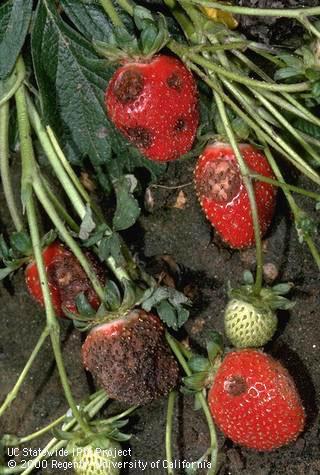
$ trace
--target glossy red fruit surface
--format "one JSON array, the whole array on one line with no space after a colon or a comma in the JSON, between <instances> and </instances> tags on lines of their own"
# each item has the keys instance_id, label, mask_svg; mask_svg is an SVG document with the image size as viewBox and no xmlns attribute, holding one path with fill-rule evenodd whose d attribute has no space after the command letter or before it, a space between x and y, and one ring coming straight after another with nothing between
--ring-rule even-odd
<instances>
[{"instance_id":1,"label":"glossy red fruit surface","mask_svg":"<svg viewBox=\"0 0 320 475\"><path fill-rule=\"evenodd\" d=\"M84 293L92 307L96 309L100 306L100 301L83 269L78 261L71 251L58 241L55 241L42 251L43 258L47 275L50 293L53 305L56 315L60 316L64 316L63 306L69 311L77 313L76 298L80 293ZM26 284L29 292L38 303L42 306L44 305L43 297L36 263L33 261L26 267L25 274ZM91 253L87 253L87 257L91 263L92 267L96 271L100 281L103 284L105 280L105 273L104 271Z\"/></svg>"},{"instance_id":2,"label":"glossy red fruit surface","mask_svg":"<svg viewBox=\"0 0 320 475\"><path fill-rule=\"evenodd\" d=\"M140 309L133 311L119 319L93 328L87 337L82 348L82 357L85 368L91 372L98 386L104 388L111 398L131 404L146 404L157 398L167 395L177 384L179 380L179 368L164 338L164 327L159 318Z\"/></svg>"},{"instance_id":3,"label":"glossy red fruit surface","mask_svg":"<svg viewBox=\"0 0 320 475\"><path fill-rule=\"evenodd\" d=\"M196 133L199 119L197 85L191 73L177 58L159 54L148 61L129 62L116 70L109 83L105 97L105 101L108 115L117 128L149 159L157 161L167 161L177 159L191 149Z\"/></svg>"},{"instance_id":4,"label":"glossy red fruit surface","mask_svg":"<svg viewBox=\"0 0 320 475\"><path fill-rule=\"evenodd\" d=\"M236 443L260 451L267 451L278 448L295 440L304 427L305 419L305 412L291 376L281 364L268 355L256 350L247 349L231 352L226 356L217 372L213 385L208 393L208 401L211 413L215 421L226 436Z\"/></svg>"},{"instance_id":5,"label":"glossy red fruit surface","mask_svg":"<svg viewBox=\"0 0 320 475\"><path fill-rule=\"evenodd\" d=\"M231 146L225 143L214 143L205 148L197 163L194 174L195 186L201 206L207 218L219 234L223 241L233 248L239 249L249 247L255 244L254 230L249 197L241 176L237 161ZM259 219L261 235L264 235L270 225L274 211L276 199L276 188L272 185L256 180L253 183ZM245 162L250 171L271 178L275 178L265 156L256 148L248 144L240 144L239 147Z\"/></svg>"}]
</instances>

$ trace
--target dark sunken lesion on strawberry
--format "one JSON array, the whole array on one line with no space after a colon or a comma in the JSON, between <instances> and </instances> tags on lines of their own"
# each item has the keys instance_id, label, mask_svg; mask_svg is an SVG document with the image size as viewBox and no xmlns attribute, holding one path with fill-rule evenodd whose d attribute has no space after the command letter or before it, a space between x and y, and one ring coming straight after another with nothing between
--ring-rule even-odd
<instances>
[{"instance_id":1,"label":"dark sunken lesion on strawberry","mask_svg":"<svg viewBox=\"0 0 320 475\"><path fill-rule=\"evenodd\" d=\"M208 163L204 171L200 186L200 194L204 197L208 197L213 200L220 203L228 203L239 193L241 182L241 177L237 165L233 162L222 157L212 162Z\"/></svg>"},{"instance_id":2,"label":"dark sunken lesion on strawberry","mask_svg":"<svg viewBox=\"0 0 320 475\"><path fill-rule=\"evenodd\" d=\"M182 79L179 74L178 74L174 72L168 77L166 81L169 88L173 89L179 92L182 90L184 84Z\"/></svg>"},{"instance_id":3,"label":"dark sunken lesion on strawberry","mask_svg":"<svg viewBox=\"0 0 320 475\"><path fill-rule=\"evenodd\" d=\"M178 132L182 132L182 131L186 130L187 126L185 119L183 117L179 117L181 118L178 118L174 126L174 131Z\"/></svg>"},{"instance_id":4,"label":"dark sunken lesion on strawberry","mask_svg":"<svg viewBox=\"0 0 320 475\"><path fill-rule=\"evenodd\" d=\"M148 129L144 127L137 126L135 127L131 127L126 129L126 133L128 137L133 144L138 147L141 147L145 149L149 148L152 144L153 138L152 132Z\"/></svg>"},{"instance_id":5,"label":"dark sunken lesion on strawberry","mask_svg":"<svg viewBox=\"0 0 320 475\"><path fill-rule=\"evenodd\" d=\"M224 390L231 396L239 396L247 391L248 387L245 379L241 376L239 376L235 375L230 377L225 380L224 385Z\"/></svg>"},{"instance_id":6,"label":"dark sunken lesion on strawberry","mask_svg":"<svg viewBox=\"0 0 320 475\"><path fill-rule=\"evenodd\" d=\"M48 269L48 275L49 281L59 289L59 292L62 306L76 311L76 298L79 294L84 293L90 302L94 299L98 299L90 281L85 272L76 258L71 252L66 250L63 254L58 255L54 260ZM85 254L90 264L92 269L96 274L102 286L105 285L106 277L106 272L92 252L86 252Z\"/></svg>"},{"instance_id":7,"label":"dark sunken lesion on strawberry","mask_svg":"<svg viewBox=\"0 0 320 475\"><path fill-rule=\"evenodd\" d=\"M99 387L104 388L110 397L119 401L131 404L143 405L168 394L178 383L180 379L179 368L164 338L164 328L158 318L140 310L138 317L129 321L120 334L116 334L107 338L103 337L103 330L96 338L94 334L85 353L84 361L87 368L92 374Z\"/></svg>"},{"instance_id":8,"label":"dark sunken lesion on strawberry","mask_svg":"<svg viewBox=\"0 0 320 475\"><path fill-rule=\"evenodd\" d=\"M127 70L117 79L114 85L114 94L118 100L121 104L126 104L135 100L140 96L143 90L144 86L144 80L142 75L137 71L131 70Z\"/></svg>"}]
</instances>

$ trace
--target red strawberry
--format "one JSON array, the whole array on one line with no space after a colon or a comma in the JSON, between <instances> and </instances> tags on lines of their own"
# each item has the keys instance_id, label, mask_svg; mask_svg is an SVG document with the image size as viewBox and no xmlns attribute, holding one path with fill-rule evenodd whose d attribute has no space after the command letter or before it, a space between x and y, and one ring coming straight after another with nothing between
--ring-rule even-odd
<instances>
[{"instance_id":1,"label":"red strawberry","mask_svg":"<svg viewBox=\"0 0 320 475\"><path fill-rule=\"evenodd\" d=\"M231 247L239 249L252 246L255 242L252 216L248 194L243 182L234 152L229 144L221 143L216 143L207 146L197 163L194 176L196 189L200 203L207 217L225 242ZM276 198L276 188L272 185L259 181L253 181L260 225L261 235L265 234L272 220ZM240 144L239 147L243 157L250 171L271 178L275 178L265 156L259 150L248 144Z\"/></svg>"},{"instance_id":2,"label":"red strawberry","mask_svg":"<svg viewBox=\"0 0 320 475\"><path fill-rule=\"evenodd\" d=\"M43 257L48 279L49 287L53 305L57 316L65 316L62 307L73 313L77 311L75 300L80 293L84 293L92 307L96 309L100 306L100 301L91 284L87 276L76 258L62 243L55 241L43 250ZM27 267L25 273L26 284L30 294L43 306L43 297L36 264L33 260ZM105 274L104 270L91 253L87 253L87 257L90 261L102 284L105 284Z\"/></svg>"},{"instance_id":3,"label":"red strawberry","mask_svg":"<svg viewBox=\"0 0 320 475\"><path fill-rule=\"evenodd\" d=\"M226 356L216 374L214 382L209 392L208 400L211 413L217 424L228 438L236 443L260 451L266 451L278 448L295 440L304 427L305 413L295 386L288 372L280 363L269 356L257 350L246 349L232 352Z\"/></svg>"},{"instance_id":4,"label":"red strawberry","mask_svg":"<svg viewBox=\"0 0 320 475\"><path fill-rule=\"evenodd\" d=\"M170 351L164 337L164 327L158 317L141 310L134 310L117 320L97 326L89 333L82 347L83 363L86 369L90 371L99 386L104 388L111 398L131 404L146 404L159 397L166 395L177 385L179 378L179 371L177 363Z\"/></svg>"},{"instance_id":5,"label":"red strawberry","mask_svg":"<svg viewBox=\"0 0 320 475\"><path fill-rule=\"evenodd\" d=\"M105 101L108 115L117 128L149 159L157 161L167 161L176 159L191 149L195 136L199 120L197 93L196 83L190 71L176 58L159 54L150 60L129 62L117 69L110 81L105 96Z\"/></svg>"}]
</instances>

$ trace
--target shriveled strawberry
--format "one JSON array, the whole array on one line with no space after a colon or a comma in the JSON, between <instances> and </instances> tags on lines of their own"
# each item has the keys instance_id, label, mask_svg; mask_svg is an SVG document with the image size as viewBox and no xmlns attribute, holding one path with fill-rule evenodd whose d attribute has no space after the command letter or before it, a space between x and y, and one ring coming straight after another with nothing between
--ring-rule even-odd
<instances>
[{"instance_id":1,"label":"shriveled strawberry","mask_svg":"<svg viewBox=\"0 0 320 475\"><path fill-rule=\"evenodd\" d=\"M105 101L108 115L117 128L149 159L157 161L167 161L176 159L190 150L194 140L199 120L197 89L196 83L190 71L176 58L164 55L158 55L150 59L133 62L129 62L117 69L110 81L105 96Z\"/></svg>"},{"instance_id":2,"label":"shriveled strawberry","mask_svg":"<svg viewBox=\"0 0 320 475\"><path fill-rule=\"evenodd\" d=\"M268 355L256 350L247 349L231 352L225 357L215 376L214 382L208 394L208 402L212 416L224 434L234 442L252 449L260 451L267 451L278 448L295 440L304 427L305 419L305 412L293 381L286 369L277 361Z\"/></svg>"},{"instance_id":3,"label":"shriveled strawberry","mask_svg":"<svg viewBox=\"0 0 320 475\"><path fill-rule=\"evenodd\" d=\"M242 179L235 155L231 146L225 143L215 143L207 146L200 158L195 169L194 177L196 190L201 206L209 220L221 237L230 247L239 249L251 246L255 243L253 222L248 194ZM253 183L260 225L261 235L265 234L271 222L274 212L276 197L276 188L272 185L259 181ZM239 147L243 157L250 171L271 178L275 178L266 158L259 150L248 144L240 144Z\"/></svg>"},{"instance_id":4,"label":"shriveled strawberry","mask_svg":"<svg viewBox=\"0 0 320 475\"><path fill-rule=\"evenodd\" d=\"M111 398L131 404L146 404L157 398L165 395L177 385L179 378L179 371L177 363L170 351L164 337L164 327L158 317L142 310L134 310L117 320L93 328L87 337L82 348L83 363L86 369L91 372L99 387L103 387Z\"/></svg>"},{"instance_id":5,"label":"shriveled strawberry","mask_svg":"<svg viewBox=\"0 0 320 475\"><path fill-rule=\"evenodd\" d=\"M76 298L80 293L84 293L92 307L96 309L100 306L100 301L81 265L71 251L58 241L55 241L43 250L43 257L52 301L55 311L58 316L64 316L63 307L72 312L77 312L76 302ZM25 278L27 287L29 292L39 304L43 306L43 297L36 263L33 260L27 267L25 271ZM86 255L103 285L105 282L105 271L92 253L87 252Z\"/></svg>"}]
</instances>

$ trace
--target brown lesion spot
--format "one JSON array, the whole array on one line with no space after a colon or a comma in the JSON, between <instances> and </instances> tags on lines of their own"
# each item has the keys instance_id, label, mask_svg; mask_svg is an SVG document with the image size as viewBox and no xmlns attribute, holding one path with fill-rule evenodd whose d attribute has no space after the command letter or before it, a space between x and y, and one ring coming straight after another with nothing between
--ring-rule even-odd
<instances>
[{"instance_id":1,"label":"brown lesion spot","mask_svg":"<svg viewBox=\"0 0 320 475\"><path fill-rule=\"evenodd\" d=\"M242 376L238 376L236 375L228 378L224 381L224 390L231 396L238 396L245 393L247 390L247 384L245 380Z\"/></svg>"},{"instance_id":2,"label":"brown lesion spot","mask_svg":"<svg viewBox=\"0 0 320 475\"><path fill-rule=\"evenodd\" d=\"M183 86L183 81L181 77L176 73L172 73L167 79L167 84L170 88L180 92L182 90Z\"/></svg>"},{"instance_id":3,"label":"brown lesion spot","mask_svg":"<svg viewBox=\"0 0 320 475\"><path fill-rule=\"evenodd\" d=\"M180 117L176 122L174 126L174 130L177 132L181 132L185 130L186 130L187 127L186 122L184 118Z\"/></svg>"},{"instance_id":4,"label":"brown lesion spot","mask_svg":"<svg viewBox=\"0 0 320 475\"><path fill-rule=\"evenodd\" d=\"M207 197L221 203L225 202L226 203L230 201L238 194L241 183L241 179L237 164L223 157L222 157L214 161L208 163L202 177L200 192L203 196Z\"/></svg>"},{"instance_id":5,"label":"brown lesion spot","mask_svg":"<svg viewBox=\"0 0 320 475\"><path fill-rule=\"evenodd\" d=\"M114 85L114 93L116 97L122 104L126 104L133 101L139 97L143 90L144 86L144 80L142 75L138 71L132 70L126 70L123 74L119 76Z\"/></svg>"},{"instance_id":6,"label":"brown lesion spot","mask_svg":"<svg viewBox=\"0 0 320 475\"><path fill-rule=\"evenodd\" d=\"M151 147L153 137L151 131L146 128L138 126L137 127L133 127L126 129L126 133L131 142L138 147L147 148Z\"/></svg>"}]
</instances>

